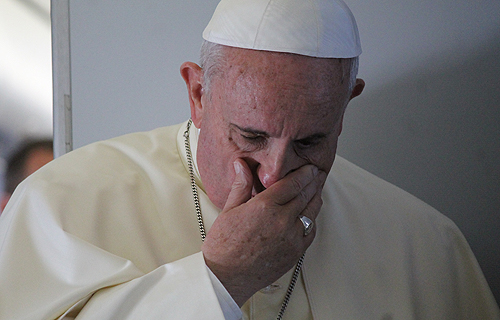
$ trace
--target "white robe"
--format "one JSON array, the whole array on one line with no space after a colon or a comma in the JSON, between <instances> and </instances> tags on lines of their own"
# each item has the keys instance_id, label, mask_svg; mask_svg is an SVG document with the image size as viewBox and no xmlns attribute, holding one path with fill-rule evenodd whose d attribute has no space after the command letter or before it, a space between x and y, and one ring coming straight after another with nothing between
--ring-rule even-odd
<instances>
[{"instance_id":1,"label":"white robe","mask_svg":"<svg viewBox=\"0 0 500 320\"><path fill-rule=\"evenodd\" d=\"M182 134L185 124L145 132L137 133L85 146L51 162L20 185L0 218L0 319L132 319L224 319L200 251L201 242L189 182ZM414 197L338 157L329 176L323 192L324 205L316 223L317 237L307 252L301 280L285 315L289 319L300 319L297 313L312 314L314 319L465 319L500 319L498 308L470 249L457 227L448 219ZM208 199L197 174L202 212L206 228L210 228L219 211ZM256 316L252 310L266 309L266 294L257 293L245 307L246 317ZM273 307L265 313L267 318L275 318L278 310ZM191 145L196 150L196 135L193 130Z\"/></svg>"}]
</instances>

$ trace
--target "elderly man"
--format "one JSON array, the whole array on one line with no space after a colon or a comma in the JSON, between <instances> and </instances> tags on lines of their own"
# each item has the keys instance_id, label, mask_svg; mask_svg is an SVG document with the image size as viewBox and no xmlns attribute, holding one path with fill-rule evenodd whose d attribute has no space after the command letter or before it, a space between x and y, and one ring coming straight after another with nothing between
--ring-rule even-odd
<instances>
[{"instance_id":1,"label":"elderly man","mask_svg":"<svg viewBox=\"0 0 500 320\"><path fill-rule=\"evenodd\" d=\"M469 247L453 223L422 202L340 158L333 162L347 102L361 93L365 83L356 77L357 57L361 52L354 18L343 2L330 0L222 0L205 32L200 66L187 61L180 69L187 86L192 117L187 123L99 142L67 154L39 171L19 187L0 222L0 319L286 319L499 319L497 307Z\"/></svg>"}]
</instances>

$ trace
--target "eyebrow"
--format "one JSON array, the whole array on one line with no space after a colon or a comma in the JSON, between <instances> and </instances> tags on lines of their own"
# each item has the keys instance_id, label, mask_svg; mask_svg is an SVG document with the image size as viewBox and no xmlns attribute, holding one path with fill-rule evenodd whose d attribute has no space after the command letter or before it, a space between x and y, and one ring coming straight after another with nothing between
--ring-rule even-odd
<instances>
[{"instance_id":1,"label":"eyebrow","mask_svg":"<svg viewBox=\"0 0 500 320\"><path fill-rule=\"evenodd\" d=\"M240 131L256 135L265 136L269 136L269 134L268 133L264 131L251 128L247 127L241 127L233 123L230 123L230 127L234 127Z\"/></svg>"},{"instance_id":2,"label":"eyebrow","mask_svg":"<svg viewBox=\"0 0 500 320\"><path fill-rule=\"evenodd\" d=\"M312 140L313 141L322 139L326 137L328 135L324 133L318 133L299 139L295 140L298 141Z\"/></svg>"},{"instance_id":3,"label":"eyebrow","mask_svg":"<svg viewBox=\"0 0 500 320\"><path fill-rule=\"evenodd\" d=\"M239 130L240 131L251 134L256 135L267 137L270 135L267 132L247 127L241 127L233 123L230 123L230 126L235 128ZM319 140L324 138L329 134L325 133L316 133L309 136L302 138L294 140L299 141L312 140L310 141Z\"/></svg>"}]
</instances>

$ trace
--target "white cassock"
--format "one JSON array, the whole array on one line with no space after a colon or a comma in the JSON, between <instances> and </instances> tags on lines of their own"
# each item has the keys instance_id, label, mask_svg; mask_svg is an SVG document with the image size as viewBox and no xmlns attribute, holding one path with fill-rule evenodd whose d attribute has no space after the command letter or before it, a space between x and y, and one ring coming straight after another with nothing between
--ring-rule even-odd
<instances>
[{"instance_id":1,"label":"white cassock","mask_svg":"<svg viewBox=\"0 0 500 320\"><path fill-rule=\"evenodd\" d=\"M183 138L186 123L142 133L136 133L86 146L51 162L20 185L0 219L0 320L31 319L184 319L224 319L200 250L201 242L189 180ZM285 314L285 319L402 319L443 320L500 319L498 308L476 261L463 236L451 221L421 201L338 157L324 188L322 210L316 222L317 236L307 253L300 280ZM277 290L266 293L259 292L242 307L245 319L272 319L276 317L290 278L290 272L277 282ZM206 197L196 171L204 223L208 231L220 211ZM196 130L192 127L191 144L194 152L197 144Z\"/></svg>"}]
</instances>

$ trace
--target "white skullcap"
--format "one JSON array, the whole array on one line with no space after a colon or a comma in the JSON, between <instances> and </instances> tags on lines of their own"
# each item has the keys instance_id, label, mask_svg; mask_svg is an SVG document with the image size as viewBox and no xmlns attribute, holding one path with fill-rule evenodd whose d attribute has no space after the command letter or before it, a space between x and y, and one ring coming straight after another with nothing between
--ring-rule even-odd
<instances>
[{"instance_id":1,"label":"white skullcap","mask_svg":"<svg viewBox=\"0 0 500 320\"><path fill-rule=\"evenodd\" d=\"M222 0L217 7L211 20L203 33L203 38L207 41L229 46L250 49L294 53L309 56L327 58L349 58L359 56L361 52L361 48L358 30L354 17L347 5L341 0Z\"/></svg>"}]
</instances>

